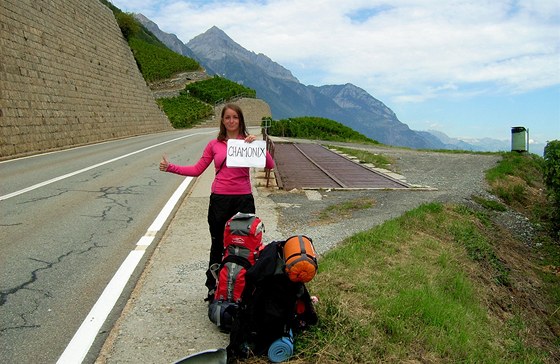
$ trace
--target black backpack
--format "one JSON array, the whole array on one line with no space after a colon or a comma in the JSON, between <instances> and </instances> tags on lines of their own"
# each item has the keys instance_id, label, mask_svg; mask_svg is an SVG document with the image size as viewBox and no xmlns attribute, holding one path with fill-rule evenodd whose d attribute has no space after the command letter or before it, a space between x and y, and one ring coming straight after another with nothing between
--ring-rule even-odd
<instances>
[{"instance_id":1,"label":"black backpack","mask_svg":"<svg viewBox=\"0 0 560 364\"><path fill-rule=\"evenodd\" d=\"M292 282L284 272L284 263L282 250L284 241L269 243L261 252L255 265L248 269L246 275L246 283L241 302L234 318L230 334L230 342L227 348L228 360L233 360L237 358L246 358L252 355L260 356L266 354L271 344L276 340L284 336L295 334L316 323L317 317L308 291L304 284L299 282Z\"/></svg>"}]
</instances>

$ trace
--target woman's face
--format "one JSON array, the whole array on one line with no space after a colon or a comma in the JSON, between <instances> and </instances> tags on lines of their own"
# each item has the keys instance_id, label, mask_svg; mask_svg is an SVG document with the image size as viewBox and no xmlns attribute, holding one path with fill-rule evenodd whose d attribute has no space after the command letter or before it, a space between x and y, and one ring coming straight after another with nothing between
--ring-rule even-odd
<instances>
[{"instance_id":1,"label":"woman's face","mask_svg":"<svg viewBox=\"0 0 560 364\"><path fill-rule=\"evenodd\" d=\"M239 130L239 117L236 111L231 109L226 109L224 113L223 119L222 122L228 132L238 132Z\"/></svg>"}]
</instances>

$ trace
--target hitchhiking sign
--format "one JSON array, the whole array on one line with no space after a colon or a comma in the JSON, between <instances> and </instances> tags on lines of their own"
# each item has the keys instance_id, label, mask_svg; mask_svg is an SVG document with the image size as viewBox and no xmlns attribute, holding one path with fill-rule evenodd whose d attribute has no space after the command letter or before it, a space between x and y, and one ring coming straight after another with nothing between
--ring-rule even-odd
<instances>
[{"instance_id":1,"label":"hitchhiking sign","mask_svg":"<svg viewBox=\"0 0 560 364\"><path fill-rule=\"evenodd\" d=\"M226 163L227 167L251 167L264 168L266 163L266 141L263 140L255 141L248 143L243 140L237 139L230 139L227 143L227 158Z\"/></svg>"}]
</instances>

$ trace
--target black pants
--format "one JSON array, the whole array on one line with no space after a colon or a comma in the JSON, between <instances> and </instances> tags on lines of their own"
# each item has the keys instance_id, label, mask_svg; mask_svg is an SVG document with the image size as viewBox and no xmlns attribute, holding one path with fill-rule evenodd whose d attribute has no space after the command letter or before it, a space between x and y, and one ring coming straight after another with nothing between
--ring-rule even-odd
<instances>
[{"instance_id":1,"label":"black pants","mask_svg":"<svg viewBox=\"0 0 560 364\"><path fill-rule=\"evenodd\" d=\"M234 215L238 212L249 213L255 213L255 209L254 198L252 194L240 195L227 195L211 194L208 212L208 221L211 238L211 245L209 263L209 267L215 263L221 263L223 251L223 241L225 226L226 222ZM209 269L206 274L207 276L206 286L210 292L215 289L216 282Z\"/></svg>"}]
</instances>

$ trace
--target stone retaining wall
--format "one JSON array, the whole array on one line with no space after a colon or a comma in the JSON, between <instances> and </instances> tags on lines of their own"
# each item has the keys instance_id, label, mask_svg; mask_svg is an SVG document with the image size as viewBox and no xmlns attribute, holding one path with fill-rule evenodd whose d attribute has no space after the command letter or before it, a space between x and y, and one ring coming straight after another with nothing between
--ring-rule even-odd
<instances>
[{"instance_id":1,"label":"stone retaining wall","mask_svg":"<svg viewBox=\"0 0 560 364\"><path fill-rule=\"evenodd\" d=\"M111 11L98 1L86 0L1 0L0 8L0 159L4 159L112 139L173 129L167 118L157 105L151 92L139 71L129 47L122 35Z\"/></svg>"}]
</instances>

